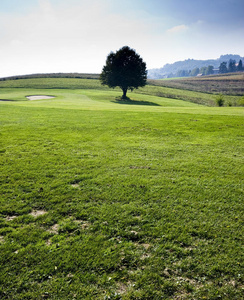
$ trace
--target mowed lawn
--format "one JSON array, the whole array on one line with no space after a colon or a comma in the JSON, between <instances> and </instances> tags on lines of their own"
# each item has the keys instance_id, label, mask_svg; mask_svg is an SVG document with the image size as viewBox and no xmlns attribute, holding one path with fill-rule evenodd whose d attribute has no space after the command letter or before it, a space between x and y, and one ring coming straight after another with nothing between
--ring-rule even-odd
<instances>
[{"instance_id":1,"label":"mowed lawn","mask_svg":"<svg viewBox=\"0 0 244 300\"><path fill-rule=\"evenodd\" d=\"M0 299L243 299L243 168L244 107L207 107L184 101L134 93L127 94L131 100L120 102L121 91L102 89L74 89L28 88L28 86L18 88L8 87L0 89L0 98L8 101L0 101L0 294ZM52 95L55 99L30 101L26 100L26 95Z\"/></svg>"}]
</instances>

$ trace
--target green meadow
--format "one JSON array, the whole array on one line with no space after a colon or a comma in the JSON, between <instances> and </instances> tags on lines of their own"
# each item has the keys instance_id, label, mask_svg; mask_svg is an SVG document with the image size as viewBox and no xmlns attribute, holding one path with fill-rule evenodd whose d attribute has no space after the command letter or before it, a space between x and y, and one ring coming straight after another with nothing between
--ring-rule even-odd
<instances>
[{"instance_id":1,"label":"green meadow","mask_svg":"<svg viewBox=\"0 0 244 300\"><path fill-rule=\"evenodd\" d=\"M129 100L119 100L122 93L119 89L112 90L100 85L98 80L92 79L56 78L39 79L1 80L0 88L0 118L0 299L211 299L243 299L243 206L244 166L243 162L244 108L235 106L227 107L214 107L203 105L208 99L213 100L213 94L186 91L150 85L128 93ZM25 97L30 95L47 95L56 97L52 99L28 101Z\"/></svg>"}]
</instances>

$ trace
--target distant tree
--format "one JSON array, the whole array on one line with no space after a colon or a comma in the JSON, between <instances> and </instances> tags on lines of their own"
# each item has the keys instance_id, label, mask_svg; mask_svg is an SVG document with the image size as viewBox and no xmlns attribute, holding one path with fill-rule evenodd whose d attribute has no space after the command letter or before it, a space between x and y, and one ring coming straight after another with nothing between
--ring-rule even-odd
<instances>
[{"instance_id":1,"label":"distant tree","mask_svg":"<svg viewBox=\"0 0 244 300\"><path fill-rule=\"evenodd\" d=\"M228 72L235 72L236 70L236 61L231 59L229 61L228 68Z\"/></svg>"},{"instance_id":2,"label":"distant tree","mask_svg":"<svg viewBox=\"0 0 244 300\"><path fill-rule=\"evenodd\" d=\"M206 70L206 75L210 75L214 73L213 68L214 70L214 67L210 65L209 65Z\"/></svg>"},{"instance_id":3,"label":"distant tree","mask_svg":"<svg viewBox=\"0 0 244 300\"><path fill-rule=\"evenodd\" d=\"M199 68L198 67L194 68L190 73L190 76L197 76L200 72Z\"/></svg>"},{"instance_id":4,"label":"distant tree","mask_svg":"<svg viewBox=\"0 0 244 300\"><path fill-rule=\"evenodd\" d=\"M237 67L237 71L243 71L243 67L242 60L240 60Z\"/></svg>"},{"instance_id":5,"label":"distant tree","mask_svg":"<svg viewBox=\"0 0 244 300\"><path fill-rule=\"evenodd\" d=\"M171 72L171 73L167 75L167 78L172 78L177 76Z\"/></svg>"},{"instance_id":6,"label":"distant tree","mask_svg":"<svg viewBox=\"0 0 244 300\"><path fill-rule=\"evenodd\" d=\"M227 63L226 62L222 62L219 67L219 73L227 73L228 71L227 67Z\"/></svg>"},{"instance_id":7,"label":"distant tree","mask_svg":"<svg viewBox=\"0 0 244 300\"><path fill-rule=\"evenodd\" d=\"M123 92L122 98L126 98L126 95L129 88L131 91L135 88L142 87L146 85L147 77L146 63L142 59L135 51L127 46L124 46L115 53L111 52L107 57L106 64L103 68L102 72L100 76L100 80L103 85L107 85L111 88L120 87Z\"/></svg>"},{"instance_id":8,"label":"distant tree","mask_svg":"<svg viewBox=\"0 0 244 300\"><path fill-rule=\"evenodd\" d=\"M203 75L210 75L214 73L213 71L214 67L210 65L207 67L203 67L200 69L200 73Z\"/></svg>"},{"instance_id":9,"label":"distant tree","mask_svg":"<svg viewBox=\"0 0 244 300\"><path fill-rule=\"evenodd\" d=\"M180 70L176 73L176 77L188 77L190 73L189 71L185 70Z\"/></svg>"},{"instance_id":10,"label":"distant tree","mask_svg":"<svg viewBox=\"0 0 244 300\"><path fill-rule=\"evenodd\" d=\"M207 75L207 67L201 67L200 72L200 74L205 75Z\"/></svg>"}]
</instances>

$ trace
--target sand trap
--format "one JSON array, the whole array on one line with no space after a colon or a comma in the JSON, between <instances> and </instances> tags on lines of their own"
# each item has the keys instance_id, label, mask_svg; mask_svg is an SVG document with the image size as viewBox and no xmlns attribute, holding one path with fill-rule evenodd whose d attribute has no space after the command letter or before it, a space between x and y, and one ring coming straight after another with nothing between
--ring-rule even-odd
<instances>
[{"instance_id":1,"label":"sand trap","mask_svg":"<svg viewBox=\"0 0 244 300\"><path fill-rule=\"evenodd\" d=\"M52 96L40 95L34 95L32 96L27 96L25 97L29 100L38 100L49 99L56 98Z\"/></svg>"}]
</instances>

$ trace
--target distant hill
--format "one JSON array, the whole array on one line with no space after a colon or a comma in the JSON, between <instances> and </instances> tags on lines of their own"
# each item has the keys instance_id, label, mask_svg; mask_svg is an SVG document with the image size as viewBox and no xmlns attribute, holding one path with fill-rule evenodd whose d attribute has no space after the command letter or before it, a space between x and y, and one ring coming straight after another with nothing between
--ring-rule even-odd
<instances>
[{"instance_id":1,"label":"distant hill","mask_svg":"<svg viewBox=\"0 0 244 300\"><path fill-rule=\"evenodd\" d=\"M230 59L234 60L238 63L240 59L244 62L244 58L239 55L225 54L227 55L221 55L218 59L200 60L189 59L182 61L178 61L172 64L168 64L164 65L164 67L156 69L149 69L148 72L148 78L151 79L155 79L166 78L171 75L177 73L178 71L185 70L189 71L195 69L193 68L198 68L207 67L210 65L214 67L214 68L218 68L222 62L226 62L228 63Z\"/></svg>"},{"instance_id":2,"label":"distant hill","mask_svg":"<svg viewBox=\"0 0 244 300\"><path fill-rule=\"evenodd\" d=\"M0 81L9 80L27 79L40 78L71 78L90 79L99 79L99 74L91 73L43 73L39 74L35 74L23 75L4 77L0 78Z\"/></svg>"}]
</instances>

